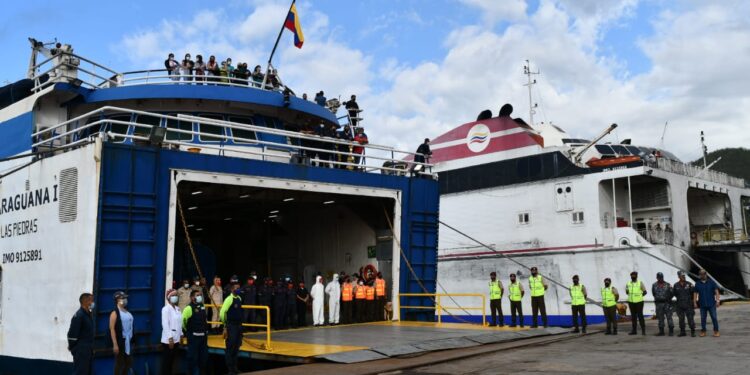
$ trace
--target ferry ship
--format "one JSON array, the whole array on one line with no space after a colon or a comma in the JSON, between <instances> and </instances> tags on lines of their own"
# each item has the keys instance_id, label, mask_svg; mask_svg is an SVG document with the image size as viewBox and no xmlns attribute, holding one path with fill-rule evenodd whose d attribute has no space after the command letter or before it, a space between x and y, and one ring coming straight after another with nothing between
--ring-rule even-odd
<instances>
[{"instance_id":1,"label":"ferry ship","mask_svg":"<svg viewBox=\"0 0 750 375\"><path fill-rule=\"evenodd\" d=\"M82 292L92 292L95 297L95 373L110 373L113 359L108 336L108 316L114 307L113 294L120 290L129 295L129 311L135 316L134 372L147 373L157 370L165 291L179 281L197 276L245 277L252 272L277 279L286 276L311 283L317 273L356 272L361 268L383 272L391 297L404 293L435 293L437 251L438 184L434 176L422 172L419 179L402 174L402 169L357 164L352 147L364 147L364 158L392 165L413 154L373 143L364 145L341 139L310 134L309 129L353 127L348 115L337 117L335 100L327 108L294 96L285 88L260 87L249 80L191 75L174 76L161 69L122 73L75 54L68 44L52 49L32 39L32 57L27 77L0 90L0 282L0 374L70 373L73 359L67 349L67 331ZM395 297L394 319L400 319L398 302L415 305L424 301ZM411 311L413 319L431 319L430 310Z\"/></svg>"},{"instance_id":2,"label":"ferry ship","mask_svg":"<svg viewBox=\"0 0 750 375\"><path fill-rule=\"evenodd\" d=\"M532 111L530 125L520 118L512 118L512 106L505 105L499 116L465 123L433 139L431 161L439 177L441 199L438 268L438 285L440 289L487 293L490 272L494 271L507 288L510 273L514 273L527 290L523 303L526 325L532 323L528 280L531 266L536 266L549 285L545 298L550 325L571 326L569 286L573 275L579 275L581 284L587 287L589 323L604 321L602 311L598 306L603 279L609 277L620 292L620 302L626 301L625 287L632 271L637 271L640 279L649 290L644 312L653 314L655 308L649 291L658 271L662 272L668 282L677 282L677 270L684 270L696 279L698 268L704 268L724 286L728 298L744 298L750 288L750 246L747 235L747 211L750 206L750 187L743 179L684 162L665 149L635 145L628 139L619 144L604 143L600 140L615 128L615 123L594 140L576 139L554 124L534 124ZM460 308L470 299L452 300L445 303L457 321L479 321L477 313ZM502 302L506 325L510 322L508 300L506 296Z\"/></svg>"}]
</instances>

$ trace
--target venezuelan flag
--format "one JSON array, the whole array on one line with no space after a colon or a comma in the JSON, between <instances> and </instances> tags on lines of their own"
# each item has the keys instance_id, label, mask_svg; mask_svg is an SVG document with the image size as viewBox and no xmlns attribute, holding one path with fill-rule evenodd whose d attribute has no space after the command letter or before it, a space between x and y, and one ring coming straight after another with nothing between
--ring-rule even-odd
<instances>
[{"instance_id":1,"label":"venezuelan flag","mask_svg":"<svg viewBox=\"0 0 750 375\"><path fill-rule=\"evenodd\" d=\"M288 29L294 33L294 43L297 48L301 48L304 42L304 37L295 4L292 4L286 20L285 19L284 27Z\"/></svg>"}]
</instances>

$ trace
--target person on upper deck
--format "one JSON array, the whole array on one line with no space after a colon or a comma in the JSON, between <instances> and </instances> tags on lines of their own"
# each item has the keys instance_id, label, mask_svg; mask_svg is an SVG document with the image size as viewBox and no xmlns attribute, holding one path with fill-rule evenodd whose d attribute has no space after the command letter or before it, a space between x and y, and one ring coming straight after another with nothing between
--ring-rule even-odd
<instances>
[{"instance_id":1,"label":"person on upper deck","mask_svg":"<svg viewBox=\"0 0 750 375\"><path fill-rule=\"evenodd\" d=\"M179 64L175 59L173 53L169 53L168 57L164 62L165 70L166 68L168 75L173 76L172 79L175 80L180 78L176 75L180 72L178 72Z\"/></svg>"},{"instance_id":2,"label":"person on upper deck","mask_svg":"<svg viewBox=\"0 0 750 375\"><path fill-rule=\"evenodd\" d=\"M260 70L262 69L260 65L256 65L251 75L251 77L253 82L253 86L260 88L262 85L264 79L264 75L262 71Z\"/></svg>"},{"instance_id":3,"label":"person on upper deck","mask_svg":"<svg viewBox=\"0 0 750 375\"><path fill-rule=\"evenodd\" d=\"M232 60L231 58L227 58L226 61L227 71L227 75L228 77L232 77L234 73L235 67L236 66L232 65Z\"/></svg>"},{"instance_id":4,"label":"person on upper deck","mask_svg":"<svg viewBox=\"0 0 750 375\"><path fill-rule=\"evenodd\" d=\"M362 155L364 154L365 147L363 146L369 143L368 136L364 133L364 128L359 127L356 131L356 135L354 137L354 141L360 145L353 147L353 154L357 154L354 158L354 164L359 165L362 159Z\"/></svg>"},{"instance_id":5,"label":"person on upper deck","mask_svg":"<svg viewBox=\"0 0 750 375\"><path fill-rule=\"evenodd\" d=\"M186 54L180 65L183 81L192 81L193 79L192 75L193 75L194 62L191 59L191 54Z\"/></svg>"},{"instance_id":6,"label":"person on upper deck","mask_svg":"<svg viewBox=\"0 0 750 375\"><path fill-rule=\"evenodd\" d=\"M316 96L314 100L317 104L323 107L327 106L326 105L327 100L325 96L323 91L321 90L320 92L316 94Z\"/></svg>"},{"instance_id":7,"label":"person on upper deck","mask_svg":"<svg viewBox=\"0 0 750 375\"><path fill-rule=\"evenodd\" d=\"M202 55L198 54L195 61L194 68L194 73L197 77L196 78L197 84L201 85L205 80L204 75L205 77L206 64L203 60L203 59Z\"/></svg>"},{"instance_id":8,"label":"person on upper deck","mask_svg":"<svg viewBox=\"0 0 750 375\"><path fill-rule=\"evenodd\" d=\"M219 67L217 62L215 58L212 54L209 58L209 60L206 65L206 75L210 77L213 76L219 76ZM218 81L216 79L208 78L209 83L210 82L214 82Z\"/></svg>"},{"instance_id":9,"label":"person on upper deck","mask_svg":"<svg viewBox=\"0 0 750 375\"><path fill-rule=\"evenodd\" d=\"M429 144L430 142L429 138L425 138L423 143L420 145L416 151L416 154L413 160L417 163L426 163L428 159L432 154Z\"/></svg>"},{"instance_id":10,"label":"person on upper deck","mask_svg":"<svg viewBox=\"0 0 750 375\"><path fill-rule=\"evenodd\" d=\"M359 118L358 117L359 112L360 112L358 104L356 101L356 95L351 95L350 100L343 103L348 112L349 117L351 121L351 126L357 126Z\"/></svg>"},{"instance_id":11,"label":"person on upper deck","mask_svg":"<svg viewBox=\"0 0 750 375\"><path fill-rule=\"evenodd\" d=\"M247 67L247 63L239 63L237 67L233 72L234 80L231 81L235 84L242 85L246 85L250 73Z\"/></svg>"},{"instance_id":12,"label":"person on upper deck","mask_svg":"<svg viewBox=\"0 0 750 375\"><path fill-rule=\"evenodd\" d=\"M278 75L277 69L273 68L269 73L268 79L268 83L274 88L272 89L278 90L282 85L281 81Z\"/></svg>"}]
</instances>

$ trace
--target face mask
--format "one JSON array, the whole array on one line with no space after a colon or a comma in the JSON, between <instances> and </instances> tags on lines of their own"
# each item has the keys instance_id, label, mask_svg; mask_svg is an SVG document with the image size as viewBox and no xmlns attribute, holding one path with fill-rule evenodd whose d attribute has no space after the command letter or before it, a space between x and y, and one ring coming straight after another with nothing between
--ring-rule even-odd
<instances>
[{"instance_id":1,"label":"face mask","mask_svg":"<svg viewBox=\"0 0 750 375\"><path fill-rule=\"evenodd\" d=\"M253 280L256 280L257 278L258 277L254 275L253 277L252 275Z\"/></svg>"},{"instance_id":2,"label":"face mask","mask_svg":"<svg viewBox=\"0 0 750 375\"><path fill-rule=\"evenodd\" d=\"M195 299L196 303L200 304L203 303L203 296L201 295L197 295Z\"/></svg>"},{"instance_id":3,"label":"face mask","mask_svg":"<svg viewBox=\"0 0 750 375\"><path fill-rule=\"evenodd\" d=\"M363 284L363 282L359 282L358 286L359 285L362 286Z\"/></svg>"},{"instance_id":4,"label":"face mask","mask_svg":"<svg viewBox=\"0 0 750 375\"><path fill-rule=\"evenodd\" d=\"M126 299L121 299L119 302L120 305L124 307L126 307L128 303L128 299L124 298Z\"/></svg>"},{"instance_id":5,"label":"face mask","mask_svg":"<svg viewBox=\"0 0 750 375\"><path fill-rule=\"evenodd\" d=\"M95 307L95 303L93 302L92 302L89 307L89 310L92 311Z\"/></svg>"},{"instance_id":6,"label":"face mask","mask_svg":"<svg viewBox=\"0 0 750 375\"><path fill-rule=\"evenodd\" d=\"M195 284L196 286L200 286L200 281L196 281Z\"/></svg>"},{"instance_id":7,"label":"face mask","mask_svg":"<svg viewBox=\"0 0 750 375\"><path fill-rule=\"evenodd\" d=\"M184 289L185 288L189 288L190 285L188 284L183 284Z\"/></svg>"},{"instance_id":8,"label":"face mask","mask_svg":"<svg viewBox=\"0 0 750 375\"><path fill-rule=\"evenodd\" d=\"M174 304L178 303L179 298L177 297L179 296L170 296L169 299L170 303Z\"/></svg>"}]
</instances>

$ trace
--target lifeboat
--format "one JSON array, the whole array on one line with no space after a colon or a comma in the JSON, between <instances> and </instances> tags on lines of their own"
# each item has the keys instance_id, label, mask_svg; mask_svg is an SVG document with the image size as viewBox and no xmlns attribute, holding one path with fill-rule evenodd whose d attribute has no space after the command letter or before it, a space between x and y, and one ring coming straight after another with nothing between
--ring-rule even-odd
<instances>
[{"instance_id":1,"label":"lifeboat","mask_svg":"<svg viewBox=\"0 0 750 375\"><path fill-rule=\"evenodd\" d=\"M623 156L603 159L593 158L586 162L589 167L596 168L608 167L636 162L640 162L641 158L638 156L629 155L627 156Z\"/></svg>"}]
</instances>

